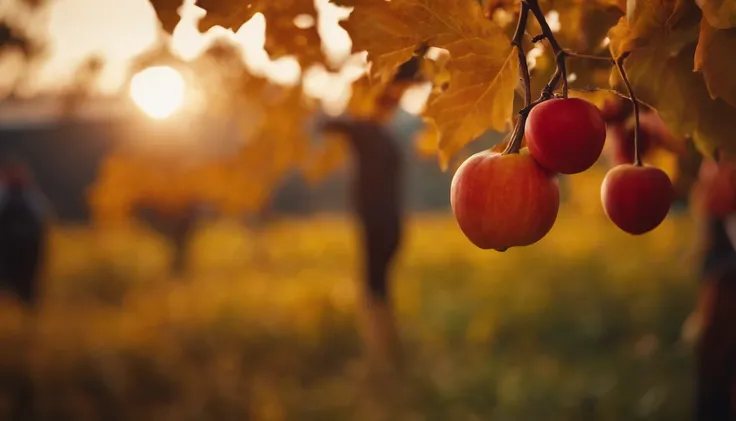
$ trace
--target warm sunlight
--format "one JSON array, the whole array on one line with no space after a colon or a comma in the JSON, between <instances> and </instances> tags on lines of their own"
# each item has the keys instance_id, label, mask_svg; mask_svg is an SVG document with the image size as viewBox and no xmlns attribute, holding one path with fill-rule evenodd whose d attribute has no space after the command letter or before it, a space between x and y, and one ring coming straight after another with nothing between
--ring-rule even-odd
<instances>
[{"instance_id":1,"label":"warm sunlight","mask_svg":"<svg viewBox=\"0 0 736 421\"><path fill-rule=\"evenodd\" d=\"M154 119L165 119L181 108L184 101L186 86L184 79L178 71L168 66L156 66L147 68L134 75L130 84L129 93L134 102L141 110Z\"/></svg>"}]
</instances>

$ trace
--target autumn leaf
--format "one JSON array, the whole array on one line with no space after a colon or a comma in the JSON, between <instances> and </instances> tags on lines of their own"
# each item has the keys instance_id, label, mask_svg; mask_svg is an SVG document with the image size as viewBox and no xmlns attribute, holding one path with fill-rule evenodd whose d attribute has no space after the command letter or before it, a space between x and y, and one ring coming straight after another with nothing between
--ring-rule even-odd
<instances>
[{"instance_id":1,"label":"autumn leaf","mask_svg":"<svg viewBox=\"0 0 736 421\"><path fill-rule=\"evenodd\" d=\"M716 147L729 151L736 150L736 144L733 140L733 135L736 131L736 109L720 99L716 100L711 98L702 75L693 71L694 62L695 42L676 55L672 56L667 45L651 45L647 48L636 50L626 59L624 67L638 98L654 107L672 132L682 136L692 136L701 152L710 155ZM614 73L611 78L613 87L620 91L626 92L619 77Z\"/></svg>"},{"instance_id":2,"label":"autumn leaf","mask_svg":"<svg viewBox=\"0 0 736 421\"><path fill-rule=\"evenodd\" d=\"M734 53L736 49L736 28L728 29L718 29L712 26L709 21L704 17L701 22L699 41L695 53L695 70L702 72L712 99L721 98L732 106L736 107L736 80L733 76L736 71L736 57Z\"/></svg>"},{"instance_id":3,"label":"autumn leaf","mask_svg":"<svg viewBox=\"0 0 736 421\"><path fill-rule=\"evenodd\" d=\"M234 1L228 0L197 0L196 5L208 12L199 23L199 28L202 32L216 25L236 31L257 13L262 13L266 21L266 35L265 48L273 60L287 54L296 56L302 66L306 66L323 61L323 55L321 51L321 41L317 29L317 14L313 0L281 0L277 1L265 0ZM150 0L165 30L171 33L180 19L176 10L182 5L182 0ZM297 24L297 18L309 24Z\"/></svg>"},{"instance_id":4,"label":"autumn leaf","mask_svg":"<svg viewBox=\"0 0 736 421\"><path fill-rule=\"evenodd\" d=\"M495 63L494 58L500 46L493 47L496 51L490 50L475 52L474 47L470 46L467 54L450 60L448 69L452 75L449 89L428 104L425 114L434 119L439 131L439 141L440 157L443 167L451 157L464 146L488 130L505 131L513 111L513 99L518 76L518 57L514 54L507 55L503 63ZM480 70L472 72L473 67Z\"/></svg>"},{"instance_id":5,"label":"autumn leaf","mask_svg":"<svg viewBox=\"0 0 736 421\"><path fill-rule=\"evenodd\" d=\"M618 58L623 54L652 44L665 45L670 49L671 54L675 54L698 38L700 14L698 8L690 0L639 0L632 3L636 7L631 7L627 12L627 16L620 19L617 25L609 31L610 44L609 48L614 58Z\"/></svg>"},{"instance_id":6,"label":"autumn leaf","mask_svg":"<svg viewBox=\"0 0 736 421\"><path fill-rule=\"evenodd\" d=\"M387 86L388 82L382 82L365 75L351 84L352 94L346 108L345 113L353 117L362 118L369 118L376 114L377 100Z\"/></svg>"},{"instance_id":7,"label":"autumn leaf","mask_svg":"<svg viewBox=\"0 0 736 421\"><path fill-rule=\"evenodd\" d=\"M421 43L448 50L450 56L446 67L450 75L449 89L429 102L425 114L435 120L439 133L439 146L442 160L446 161L461 148L487 130L505 130L512 113L514 92L517 82L517 58L504 31L484 17L480 5L475 0L396 0L388 2L369 0L340 0L339 4L355 7L349 19L342 23L351 36L354 51L366 50L372 65L371 72L381 80L389 80L398 67L410 58L416 46Z\"/></svg>"},{"instance_id":8,"label":"autumn leaf","mask_svg":"<svg viewBox=\"0 0 736 421\"><path fill-rule=\"evenodd\" d=\"M425 119L423 128L414 135L414 142L415 150L420 157L428 157L437 156L438 152L438 130L433 120L429 119ZM445 167L440 168L444 171L448 168Z\"/></svg>"},{"instance_id":9,"label":"autumn leaf","mask_svg":"<svg viewBox=\"0 0 736 421\"><path fill-rule=\"evenodd\" d=\"M311 185L315 185L340 168L346 163L348 155L348 145L345 134L341 132L331 131L327 131L322 134L322 141L317 147L312 149L307 157L301 167L301 171L306 181Z\"/></svg>"},{"instance_id":10,"label":"autumn leaf","mask_svg":"<svg viewBox=\"0 0 736 421\"><path fill-rule=\"evenodd\" d=\"M718 29L726 29L736 26L736 0L694 0L702 10L703 14L710 24L712 26Z\"/></svg>"}]
</instances>

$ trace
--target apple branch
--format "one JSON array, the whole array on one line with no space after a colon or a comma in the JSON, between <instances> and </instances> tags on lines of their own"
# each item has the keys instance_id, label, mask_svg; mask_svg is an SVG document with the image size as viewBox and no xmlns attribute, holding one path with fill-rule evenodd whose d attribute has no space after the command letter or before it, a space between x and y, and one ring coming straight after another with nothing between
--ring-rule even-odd
<instances>
[{"instance_id":1,"label":"apple branch","mask_svg":"<svg viewBox=\"0 0 736 421\"><path fill-rule=\"evenodd\" d=\"M626 58L628 57L629 53L625 53L615 60L616 67L626 87L633 106L635 120L634 137L634 165L638 166L642 166L639 148L640 123L639 116L639 101L636 99L633 88L629 80L623 65Z\"/></svg>"},{"instance_id":2,"label":"apple branch","mask_svg":"<svg viewBox=\"0 0 736 421\"><path fill-rule=\"evenodd\" d=\"M562 83L562 97L567 98L570 89L568 85L566 61L567 57L589 60L606 61L616 66L628 90L628 97L614 90L607 91L632 101L635 115L635 133L634 137L635 149L635 165L642 165L639 155L639 107L640 101L636 98L623 66L623 61L628 55L627 53L616 59L609 57L578 53L562 48L553 33L539 4L539 0L521 0L517 25L511 44L516 48L519 59L519 72L524 91L524 106L519 112L513 131L508 144L502 154L518 153L522 142L527 117L533 108L539 104L555 97L555 91L560 83ZM524 49L522 43L524 33L530 12L539 23L542 33L532 37L531 41L535 43L546 39L549 43L555 56L556 69L549 81L542 90L540 97L532 102L530 89L531 79Z\"/></svg>"},{"instance_id":3,"label":"apple branch","mask_svg":"<svg viewBox=\"0 0 736 421\"><path fill-rule=\"evenodd\" d=\"M587 93L596 92L604 92L612 94L617 96L627 101L632 101L631 97L617 90L613 89L593 87L580 87L572 88L571 86L570 91ZM635 100L639 103L640 107L643 106L654 110L655 108L650 104L638 98ZM615 63L615 59L611 61Z\"/></svg>"},{"instance_id":4,"label":"apple branch","mask_svg":"<svg viewBox=\"0 0 736 421\"><path fill-rule=\"evenodd\" d=\"M528 18L529 8L524 2L520 2L520 12L517 25L511 45L515 47L517 51L519 63L519 72L524 91L524 107L529 106L531 102L531 83L530 74L526 57L526 53L523 47L523 37Z\"/></svg>"},{"instance_id":5,"label":"apple branch","mask_svg":"<svg viewBox=\"0 0 736 421\"><path fill-rule=\"evenodd\" d=\"M554 35L539 4L538 0L522 0L522 4L526 5L532 13L542 29L542 33L532 38L536 42L546 39L549 43L555 56L556 64L557 68L548 85L543 89L542 96L549 99L553 96L553 92L562 79L562 96L566 98L568 94L567 72L565 59L567 54L561 47Z\"/></svg>"},{"instance_id":6,"label":"apple branch","mask_svg":"<svg viewBox=\"0 0 736 421\"><path fill-rule=\"evenodd\" d=\"M524 108L531 106L531 78L526 58L526 54L523 47L523 37L528 19L529 13L529 6L524 2L520 2L520 11L516 29L511 44L517 51L519 63L519 76L522 86L524 98ZM514 129L509 142L502 154L517 153L520 149L525 128L526 114L520 114L517 119Z\"/></svg>"}]
</instances>

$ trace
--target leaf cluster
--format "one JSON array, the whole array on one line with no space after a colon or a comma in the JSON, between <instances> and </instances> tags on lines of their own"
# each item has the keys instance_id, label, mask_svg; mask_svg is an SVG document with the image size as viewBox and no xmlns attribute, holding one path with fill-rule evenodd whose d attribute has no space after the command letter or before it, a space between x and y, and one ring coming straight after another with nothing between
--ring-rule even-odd
<instances>
[{"instance_id":1,"label":"leaf cluster","mask_svg":"<svg viewBox=\"0 0 736 421\"><path fill-rule=\"evenodd\" d=\"M420 46L432 47L434 53L418 57L424 80L434 85L422 115L428 124L416 140L419 152L437 155L443 168L467 145L489 131L509 132L523 99L519 73L520 60L511 43L521 0L331 0L332 4L353 8L348 18L340 23L352 39L354 53L367 52L370 72L354 81L347 113L357 118L379 118L392 108L407 86L392 83L401 66L412 60ZM708 154L718 149L733 157L736 151L732 133L736 132L736 85L732 74L736 67L736 0L539 0L561 47L587 55L616 58L626 55L625 69L640 101L656 109L673 133L694 140L701 152ZM240 92L249 109L257 110L260 120L244 117L250 137L231 165L233 171L248 172L242 178L254 178L270 187L293 168L300 168L308 179L315 182L341 165L346 151L339 137L324 137L322 142L315 142L308 131L310 117L321 112L317 102L304 100L300 86L280 88L243 70L224 83L225 90ZM304 69L318 63L330 69L317 28L318 16L313 0L248 1L200 0L196 4L208 12L201 22L201 30L217 25L236 30L258 12L266 17L266 49L273 58L292 54ZM571 95L582 96L599 104L612 94L625 95L626 91L615 68L605 60L586 60L571 55L567 61ZM542 31L535 19L529 19L521 41L531 72L531 91L539 92L555 71L556 65L549 43L531 39ZM165 28L170 33L178 21L179 0L150 0ZM223 177L230 191L250 191L232 183L239 177ZM243 201L235 208L250 208L263 200ZM298 19L312 20L313 25L296 25ZM226 102L225 109L240 105ZM383 104L389 97L394 104Z\"/></svg>"}]
</instances>

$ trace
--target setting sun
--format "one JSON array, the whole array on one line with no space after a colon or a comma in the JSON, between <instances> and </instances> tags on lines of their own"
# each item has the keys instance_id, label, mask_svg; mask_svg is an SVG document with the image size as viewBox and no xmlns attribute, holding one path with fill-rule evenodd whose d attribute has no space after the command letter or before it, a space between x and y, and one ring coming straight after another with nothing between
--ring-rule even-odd
<instances>
[{"instance_id":1,"label":"setting sun","mask_svg":"<svg viewBox=\"0 0 736 421\"><path fill-rule=\"evenodd\" d=\"M183 105L186 87L184 79L178 71L168 66L156 66L147 68L134 75L131 80L129 93L135 104L144 112L151 117L157 119L163 119L172 115Z\"/></svg>"}]
</instances>

